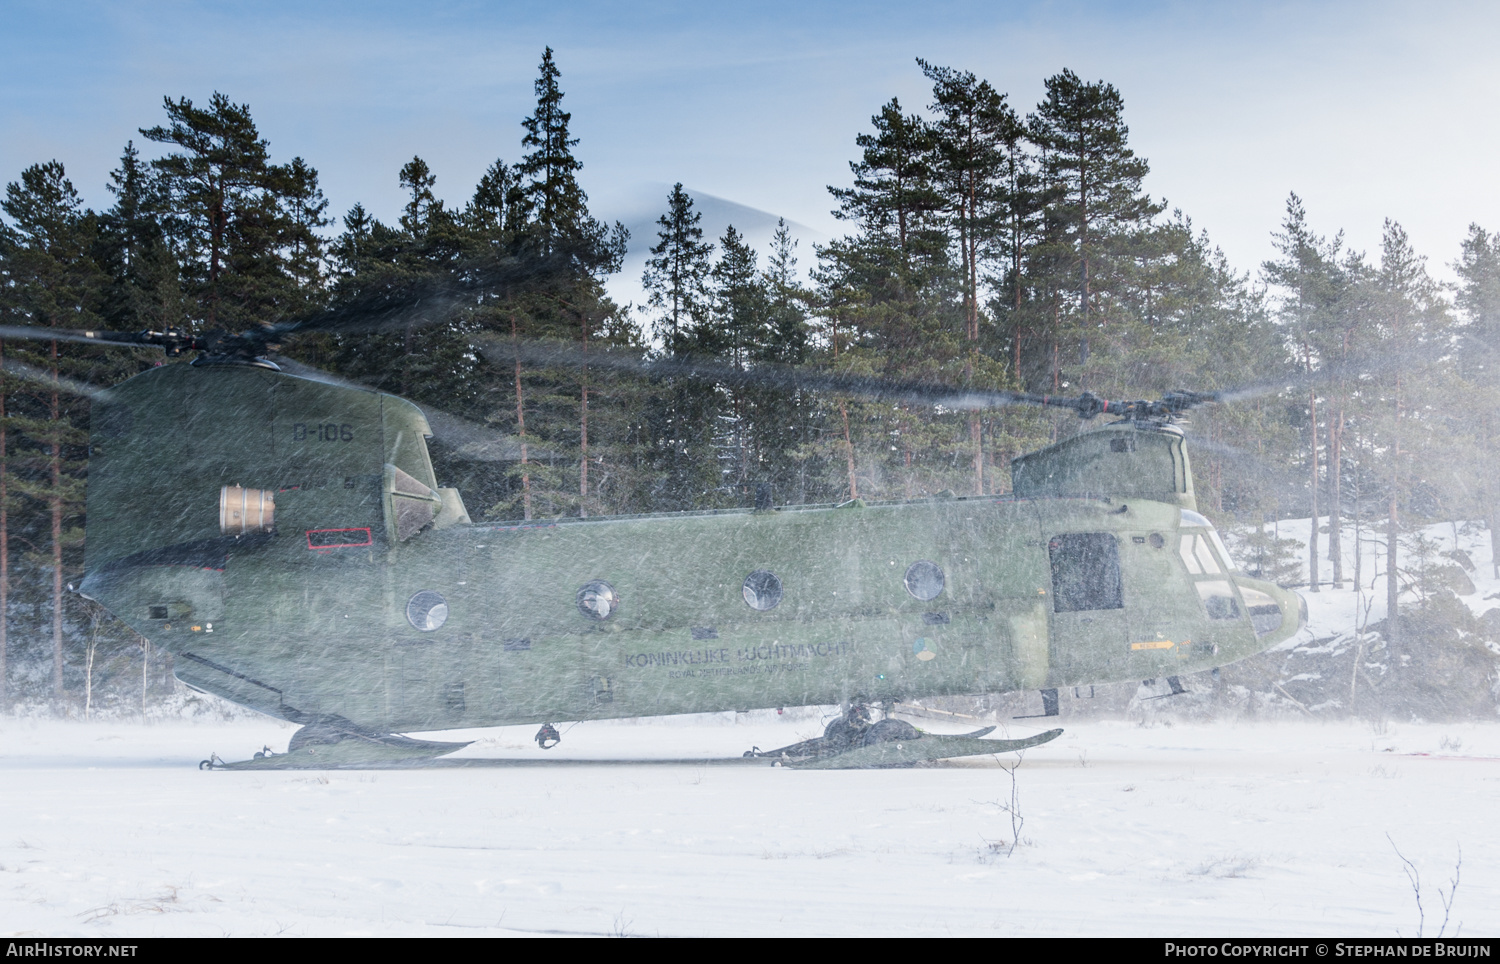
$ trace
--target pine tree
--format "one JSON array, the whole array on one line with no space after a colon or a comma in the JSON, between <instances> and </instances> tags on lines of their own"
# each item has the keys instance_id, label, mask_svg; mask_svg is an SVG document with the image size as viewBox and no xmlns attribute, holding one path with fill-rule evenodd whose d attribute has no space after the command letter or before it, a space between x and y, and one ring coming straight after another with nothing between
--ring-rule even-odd
<instances>
[{"instance_id":1,"label":"pine tree","mask_svg":"<svg viewBox=\"0 0 1500 964\"><path fill-rule=\"evenodd\" d=\"M820 426L819 399L812 393L794 390L758 390L747 393L753 413L753 430L762 464L762 481L771 486L774 499L805 503L808 497L807 472L808 459L797 456L807 453ZM759 283L765 305L765 335L755 360L789 366L805 364L811 353L808 307L809 294L798 281L796 243L785 220L779 219Z\"/></svg>"},{"instance_id":2,"label":"pine tree","mask_svg":"<svg viewBox=\"0 0 1500 964\"><path fill-rule=\"evenodd\" d=\"M1078 324L1085 337L1095 324L1109 321L1097 306L1101 275L1107 280L1112 250L1126 237L1160 213L1163 207L1142 192L1142 183L1150 167L1128 147L1128 129L1123 118L1123 100L1115 87L1105 82L1085 83L1069 69L1046 80L1046 96L1030 119L1030 137L1042 151L1044 175L1050 192L1049 207L1069 247L1076 285Z\"/></svg>"},{"instance_id":3,"label":"pine tree","mask_svg":"<svg viewBox=\"0 0 1500 964\"><path fill-rule=\"evenodd\" d=\"M148 164L143 163L132 143L128 143L107 187L116 199L114 206L100 217L100 232L95 259L111 279L99 311L107 327L119 330L159 330L183 325L183 310L177 263L165 239L162 224L167 202Z\"/></svg>"},{"instance_id":4,"label":"pine tree","mask_svg":"<svg viewBox=\"0 0 1500 964\"><path fill-rule=\"evenodd\" d=\"M1462 375L1473 387L1477 400L1474 432L1480 453L1494 452L1500 444L1500 238L1472 223L1462 244L1460 260L1453 266L1460 280L1456 301L1467 319L1460 335L1460 349L1457 353ZM1500 480L1493 471L1480 471L1481 483L1479 487L1481 505L1490 534L1495 576L1500 577Z\"/></svg>"},{"instance_id":5,"label":"pine tree","mask_svg":"<svg viewBox=\"0 0 1500 964\"><path fill-rule=\"evenodd\" d=\"M1330 240L1317 236L1309 226L1301 199L1294 193L1289 198L1281 231L1272 237L1282 258L1262 266L1267 281L1283 290L1281 317L1288 335L1296 344L1301 367L1309 382L1307 397L1309 496L1312 531L1308 546L1309 587L1316 592L1321 584L1318 546L1324 491L1320 463L1327 465L1328 556L1332 564L1334 586L1343 584L1341 528L1343 448L1352 397L1357 385L1351 371L1368 313L1362 304L1364 266L1359 256L1343 252L1341 235ZM1326 459L1320 459L1320 437L1325 440Z\"/></svg>"},{"instance_id":6,"label":"pine tree","mask_svg":"<svg viewBox=\"0 0 1500 964\"><path fill-rule=\"evenodd\" d=\"M561 103L564 95L559 86L560 73L553 59L551 46L545 48L534 89L537 99L536 111L522 122L526 132L521 145L528 150L516 172L526 180L525 191L533 216L533 223L542 240L544 250L550 251L556 243L574 240L586 230L588 221L587 198L576 179L576 172L584 167L571 152L579 140L570 136L571 113L562 110Z\"/></svg>"},{"instance_id":7,"label":"pine tree","mask_svg":"<svg viewBox=\"0 0 1500 964\"><path fill-rule=\"evenodd\" d=\"M327 242L320 232L333 222L327 214L328 203L318 183L318 171L297 156L289 165L272 169L272 184L274 192L280 201L285 233L280 243L285 249L286 270L308 308L316 306L322 301L326 284Z\"/></svg>"},{"instance_id":8,"label":"pine tree","mask_svg":"<svg viewBox=\"0 0 1500 964\"><path fill-rule=\"evenodd\" d=\"M348 280L358 274L366 261L374 255L376 246L374 238L377 227L383 228L368 212L361 203L357 203L342 218L344 230L329 248L335 275L335 283Z\"/></svg>"},{"instance_id":9,"label":"pine tree","mask_svg":"<svg viewBox=\"0 0 1500 964\"><path fill-rule=\"evenodd\" d=\"M152 161L166 199L168 213L162 224L182 266L185 290L193 305L190 313L211 328L238 328L262 322L282 308L290 283L280 276L277 260L280 235L275 201L268 196L269 148L255 126L247 105L235 104L216 91L207 109L195 107L189 98L163 99L169 123L139 131L150 141L175 145L182 150Z\"/></svg>"},{"instance_id":10,"label":"pine tree","mask_svg":"<svg viewBox=\"0 0 1500 964\"><path fill-rule=\"evenodd\" d=\"M707 288L713 244L702 241L701 214L693 210L693 202L679 181L668 195L668 211L657 220L659 243L651 248L642 281L648 295L648 306L659 313L653 324L653 332L669 355L689 354L694 351L707 320L710 300Z\"/></svg>"},{"instance_id":11,"label":"pine tree","mask_svg":"<svg viewBox=\"0 0 1500 964\"><path fill-rule=\"evenodd\" d=\"M809 335L806 312L806 293L797 281L795 249L797 245L784 218L778 220L762 281L767 301L767 335L759 357L764 360L793 365L800 364L806 359Z\"/></svg>"},{"instance_id":12,"label":"pine tree","mask_svg":"<svg viewBox=\"0 0 1500 964\"><path fill-rule=\"evenodd\" d=\"M1376 385L1381 386L1385 410L1372 430L1384 452L1386 480L1386 570L1389 641L1397 645L1401 640L1399 605L1402 572L1399 545L1403 525L1402 506L1413 515L1411 501L1421 477L1416 472L1417 466L1435 464L1423 458L1424 449L1431 453L1441 432L1430 392L1439 384L1437 367L1451 348L1447 307L1436 284L1427 273L1424 259L1415 252L1403 227L1387 219L1383 229L1380 262L1371 280L1374 326L1380 352Z\"/></svg>"},{"instance_id":13,"label":"pine tree","mask_svg":"<svg viewBox=\"0 0 1500 964\"><path fill-rule=\"evenodd\" d=\"M902 266L909 271L924 262L942 258L947 239L936 219L944 201L933 184L936 142L933 130L920 116L906 114L895 97L871 118L875 133L858 134L855 144L863 150L861 160L849 162L855 180L852 188L829 187L829 191L841 203L834 216L855 223L867 235L886 235L900 255Z\"/></svg>"},{"instance_id":14,"label":"pine tree","mask_svg":"<svg viewBox=\"0 0 1500 964\"><path fill-rule=\"evenodd\" d=\"M492 242L508 246L507 242L527 225L530 208L520 173L497 158L487 170L476 187L475 193L466 211L466 221L471 230L479 232Z\"/></svg>"},{"instance_id":15,"label":"pine tree","mask_svg":"<svg viewBox=\"0 0 1500 964\"><path fill-rule=\"evenodd\" d=\"M972 381L980 364L980 287L984 264L998 254L997 243L1004 242L1004 193L1008 146L1016 144L1019 121L1003 95L971 73L934 66L918 58L923 73L933 82L933 109L940 114L935 130L938 178L946 204L948 220L958 245L968 355L963 376ZM985 490L984 457L980 415L973 411L968 418L972 454L974 494L983 495Z\"/></svg>"},{"instance_id":16,"label":"pine tree","mask_svg":"<svg viewBox=\"0 0 1500 964\"><path fill-rule=\"evenodd\" d=\"M733 225L729 225L718 243L720 258L711 271L712 322L704 327L698 348L700 354L722 356L737 370L745 370L762 354L769 339L767 298L757 266L757 256ZM720 418L722 431L719 443L720 460L727 483L744 494L752 476L752 463L758 465L761 460L756 440L754 392L736 387L726 390L728 404Z\"/></svg>"},{"instance_id":17,"label":"pine tree","mask_svg":"<svg viewBox=\"0 0 1500 964\"><path fill-rule=\"evenodd\" d=\"M656 384L642 413L639 434L643 438L650 490L642 499L653 509L677 509L718 504L721 483L713 448L714 428L720 400L713 386L681 378ZM693 201L678 182L668 196L668 211L658 219L658 244L651 248L642 280L648 295L648 308L658 312L651 329L661 343L661 352L671 358L711 352L719 340L713 329L713 300L710 285L714 245L702 240L701 214L693 210Z\"/></svg>"},{"instance_id":18,"label":"pine tree","mask_svg":"<svg viewBox=\"0 0 1500 964\"><path fill-rule=\"evenodd\" d=\"M432 227L434 218L441 216L444 207L442 201L436 198L432 190L437 179L421 156L415 156L399 171L398 184L412 195L405 207L400 222L401 228L409 235L416 238L426 235Z\"/></svg>"},{"instance_id":19,"label":"pine tree","mask_svg":"<svg viewBox=\"0 0 1500 964\"><path fill-rule=\"evenodd\" d=\"M1313 233L1307 223L1305 210L1300 198L1294 193L1289 196L1282 230L1273 236L1275 246L1282 256L1281 260L1264 264L1263 270L1270 282L1287 291L1282 310L1289 328L1299 345L1305 374L1311 376L1315 365L1315 346L1321 341L1335 294L1334 273L1339 242L1329 243ZM1320 522L1319 499L1320 488L1317 386L1311 385L1308 396L1309 432L1308 462L1310 473L1309 491L1311 531L1308 543L1308 565L1309 587L1314 593L1320 589L1319 542Z\"/></svg>"},{"instance_id":20,"label":"pine tree","mask_svg":"<svg viewBox=\"0 0 1500 964\"><path fill-rule=\"evenodd\" d=\"M1017 386L1026 387L1028 380L1023 365L1023 356L1032 337L1045 326L1044 315L1038 311L1040 304L1030 289L1028 276L1034 252L1045 236L1044 197L1036 158L1026 151L1026 123L1018 122L1007 130L1003 138L1005 158L1001 206L997 236L999 252L1004 265L992 306L997 329L1008 344L1012 375Z\"/></svg>"},{"instance_id":21,"label":"pine tree","mask_svg":"<svg viewBox=\"0 0 1500 964\"><path fill-rule=\"evenodd\" d=\"M0 209L14 221L6 233L3 255L7 278L3 289L8 313L26 325L56 328L97 327L97 310L106 280L89 254L96 244L97 218L84 208L61 163L53 161L24 169L19 182L9 183ZM27 416L8 420L24 433L28 457L7 459L7 467L20 461L26 468L24 476L7 475L7 484L47 506L50 550L46 560L51 571L53 695L60 699L64 691L64 631L66 599L62 591L68 552L82 544L81 515L87 434L78 423L86 412L56 386L69 361L53 340L41 351L32 350L30 361L51 375L53 387L43 387Z\"/></svg>"}]
</instances>

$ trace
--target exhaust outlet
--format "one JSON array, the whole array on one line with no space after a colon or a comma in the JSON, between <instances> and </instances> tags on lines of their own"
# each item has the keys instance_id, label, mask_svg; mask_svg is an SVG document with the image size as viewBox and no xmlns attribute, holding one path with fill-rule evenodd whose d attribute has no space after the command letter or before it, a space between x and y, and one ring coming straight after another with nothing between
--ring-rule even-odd
<instances>
[{"instance_id":1,"label":"exhaust outlet","mask_svg":"<svg viewBox=\"0 0 1500 964\"><path fill-rule=\"evenodd\" d=\"M268 533L273 531L275 509L274 494L268 490L246 488L236 485L225 485L220 491L220 531L228 535L240 535L256 533Z\"/></svg>"}]
</instances>

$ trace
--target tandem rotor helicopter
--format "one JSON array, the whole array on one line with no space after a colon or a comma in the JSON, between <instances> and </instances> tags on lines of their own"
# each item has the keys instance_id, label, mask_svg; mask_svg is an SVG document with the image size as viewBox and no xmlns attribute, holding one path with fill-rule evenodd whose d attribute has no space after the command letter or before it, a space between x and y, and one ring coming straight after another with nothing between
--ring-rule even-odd
<instances>
[{"instance_id":1,"label":"tandem rotor helicopter","mask_svg":"<svg viewBox=\"0 0 1500 964\"><path fill-rule=\"evenodd\" d=\"M1220 396L1176 391L1155 402L1053 397L781 372L801 387L967 408L1040 403L1118 419L1013 460L1013 495L828 506L776 506L761 492L754 508L476 525L456 490L438 486L428 454L429 419L410 401L264 357L273 345L318 325L292 321L239 334L0 328L0 336L199 352L191 363L158 366L93 396L85 574L76 590L173 655L176 676L190 686L299 725L287 752L226 765L233 768L429 765L467 744L411 739L405 733L540 722L543 749L559 739L552 722L838 703L847 708L821 738L767 752L750 751L746 761L817 767L881 766L1020 749L1056 738L1056 728L1021 741L927 734L889 715L873 723L867 706L937 696L1040 689L1046 716L1056 715L1058 688L1176 676L1220 666L1263 651L1295 634L1307 615L1297 594L1237 572L1211 522L1198 513L1180 415ZM617 361L650 374L743 380L749 374L690 362L649 363Z\"/></svg>"}]
</instances>

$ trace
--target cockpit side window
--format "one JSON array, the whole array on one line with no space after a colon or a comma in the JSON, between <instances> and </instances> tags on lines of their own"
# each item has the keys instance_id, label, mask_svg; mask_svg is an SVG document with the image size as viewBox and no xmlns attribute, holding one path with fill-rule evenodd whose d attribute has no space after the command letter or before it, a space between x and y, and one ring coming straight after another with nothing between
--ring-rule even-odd
<instances>
[{"instance_id":1,"label":"cockpit side window","mask_svg":"<svg viewBox=\"0 0 1500 964\"><path fill-rule=\"evenodd\" d=\"M1055 536L1048 542L1052 576L1054 612L1062 612L1117 609L1124 609L1118 542L1111 533L1070 533Z\"/></svg>"},{"instance_id":2,"label":"cockpit side window","mask_svg":"<svg viewBox=\"0 0 1500 964\"><path fill-rule=\"evenodd\" d=\"M1180 536L1179 554L1189 574L1195 577L1216 577L1212 578L1194 578L1195 587L1207 614L1212 620L1233 620L1241 618L1241 609L1231 582L1224 578L1225 571L1233 571L1233 563L1214 529L1210 528L1205 532L1183 531ZM1186 522L1189 513L1184 511L1183 516Z\"/></svg>"}]
</instances>

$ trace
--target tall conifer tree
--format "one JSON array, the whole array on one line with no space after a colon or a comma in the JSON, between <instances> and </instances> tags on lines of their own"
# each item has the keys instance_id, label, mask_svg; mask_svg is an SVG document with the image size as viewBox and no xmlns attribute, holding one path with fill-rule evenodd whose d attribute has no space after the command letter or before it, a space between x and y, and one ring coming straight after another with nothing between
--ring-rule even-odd
<instances>
[{"instance_id":1,"label":"tall conifer tree","mask_svg":"<svg viewBox=\"0 0 1500 964\"><path fill-rule=\"evenodd\" d=\"M1472 223L1461 247L1461 257L1454 267L1460 279L1456 301L1466 318L1457 355L1465 377L1476 388L1479 401L1475 434L1483 452L1491 453L1500 448L1500 238ZM1490 535L1494 574L1500 578L1500 478L1492 471L1483 471L1480 497Z\"/></svg>"},{"instance_id":2,"label":"tall conifer tree","mask_svg":"<svg viewBox=\"0 0 1500 964\"><path fill-rule=\"evenodd\" d=\"M1075 274L1077 311L1084 336L1094 323L1100 276L1108 271L1110 250L1132 231L1143 226L1163 208L1142 192L1142 181L1150 169L1145 159L1137 157L1128 145L1128 130L1123 117L1123 100L1115 87L1105 82L1085 83L1069 69L1046 80L1046 96L1030 119L1030 137L1042 151L1044 172L1052 191L1051 211L1070 243Z\"/></svg>"},{"instance_id":3,"label":"tall conifer tree","mask_svg":"<svg viewBox=\"0 0 1500 964\"><path fill-rule=\"evenodd\" d=\"M97 327L97 309L106 280L90 255L96 242L97 222L92 212L85 210L61 163L54 161L26 168L19 181L8 184L1 208L14 222L4 254L10 284L6 286L7 307L26 325L55 328ZM48 510L52 612L52 685L55 698L63 696L65 598L63 588L67 550L82 544L81 518L87 435L75 421L84 414L59 387L68 360L54 340L32 356L36 367L50 374L52 386L43 386L34 414L23 423L36 450L26 479L7 476L8 484L46 504Z\"/></svg>"},{"instance_id":4,"label":"tall conifer tree","mask_svg":"<svg viewBox=\"0 0 1500 964\"><path fill-rule=\"evenodd\" d=\"M706 323L709 305L708 281L711 270L712 243L703 241L700 213L693 210L693 202L679 181L668 195L668 210L658 220L658 243L651 248L642 281L648 295L648 306L658 313L652 329L668 354L686 354L694 351L702 326Z\"/></svg>"},{"instance_id":5,"label":"tall conifer tree","mask_svg":"<svg viewBox=\"0 0 1500 964\"><path fill-rule=\"evenodd\" d=\"M965 380L972 380L980 363L980 290L984 263L994 258L1005 238L1004 222L1007 150L1015 142L1019 121L1003 95L971 73L935 66L919 59L918 63L933 85L933 108L940 116L935 126L937 166L951 228L958 247L968 356L965 365ZM980 413L971 412L968 419L972 452L974 494L981 495L986 490Z\"/></svg>"}]
</instances>

